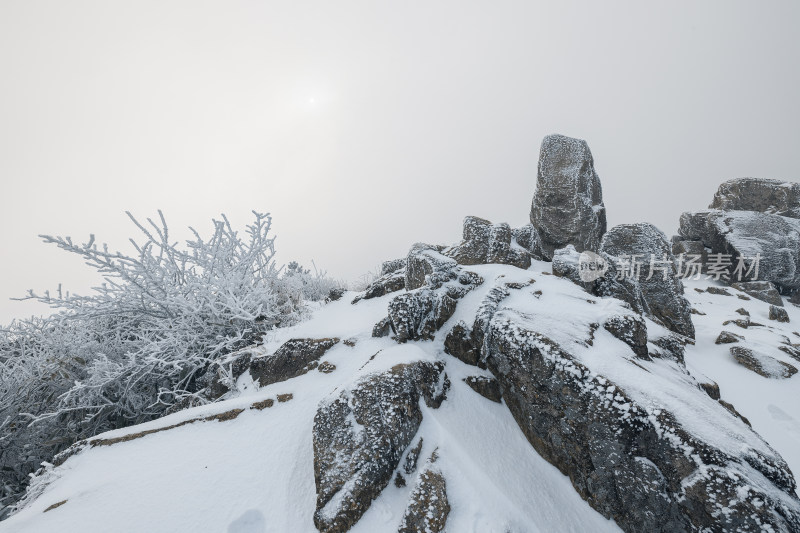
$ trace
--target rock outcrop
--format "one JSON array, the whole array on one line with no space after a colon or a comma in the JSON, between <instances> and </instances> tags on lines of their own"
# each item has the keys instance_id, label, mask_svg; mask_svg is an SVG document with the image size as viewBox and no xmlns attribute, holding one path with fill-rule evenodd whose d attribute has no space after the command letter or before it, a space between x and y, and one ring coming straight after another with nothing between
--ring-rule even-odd
<instances>
[{"instance_id":1,"label":"rock outcrop","mask_svg":"<svg viewBox=\"0 0 800 533\"><path fill-rule=\"evenodd\" d=\"M778 456L768 457L754 450L735 456L687 432L667 410L652 411L637 402L619 387L592 372L557 343L530 328L511 311L503 310L492 319L488 342L487 364L500 383L505 401L526 436L538 453L569 477L578 493L603 515L614 519L623 530L663 532L684 531L760 531L767 527L777 531L793 531L800 527L800 506L794 497L795 481L786 464Z\"/></svg>"},{"instance_id":2,"label":"rock outcrop","mask_svg":"<svg viewBox=\"0 0 800 533\"><path fill-rule=\"evenodd\" d=\"M740 178L727 181L720 185L711 203L709 208L733 211L752 211L778 215L793 218L800 218L800 184L770 179L756 178Z\"/></svg>"},{"instance_id":3,"label":"rock outcrop","mask_svg":"<svg viewBox=\"0 0 800 533\"><path fill-rule=\"evenodd\" d=\"M476 217L469 216L464 219L463 230L463 239L460 244L443 250L443 255L453 258L461 265L472 265L493 263L508 264L527 269L531 264L531 256L525 249L513 242L512 230L507 223L493 224L487 220Z\"/></svg>"},{"instance_id":4,"label":"rock outcrop","mask_svg":"<svg viewBox=\"0 0 800 533\"><path fill-rule=\"evenodd\" d=\"M647 313L662 323L669 329L687 337L694 338L694 328L691 318L691 307L683 295L684 287L676 271L670 244L665 235L653 225L644 223L619 225L611 229L603 238L600 249L604 253L619 258L626 257L634 268L637 260L642 262L641 270L633 273L640 288Z\"/></svg>"},{"instance_id":5,"label":"rock outcrop","mask_svg":"<svg viewBox=\"0 0 800 533\"><path fill-rule=\"evenodd\" d=\"M336 338L324 338L322 339L292 339L283 344L273 355L255 358L250 363L249 372L255 382L263 386L287 380L304 374L318 366L320 358L340 340Z\"/></svg>"},{"instance_id":6,"label":"rock outcrop","mask_svg":"<svg viewBox=\"0 0 800 533\"><path fill-rule=\"evenodd\" d=\"M341 533L351 528L369 507L371 503L389 483L403 455L417 432L423 416L419 405L422 398L429 407L438 407L444 398L444 384L443 363L421 362L398 365L385 372L367 377L329 402L321 405L314 419L313 435L314 465L317 501L314 523L322 533Z\"/></svg>"},{"instance_id":7,"label":"rock outcrop","mask_svg":"<svg viewBox=\"0 0 800 533\"><path fill-rule=\"evenodd\" d=\"M437 287L453 278L452 272L457 266L457 262L453 259L440 254L446 247L421 243L417 243L410 250L406 260L405 281L405 288L410 291L426 285Z\"/></svg>"},{"instance_id":8,"label":"rock outcrop","mask_svg":"<svg viewBox=\"0 0 800 533\"><path fill-rule=\"evenodd\" d=\"M606 230L606 213L602 198L602 187L594 168L593 158L586 141L558 135L549 135L543 140L540 153L537 184L530 215L531 223L538 233L538 244L545 259L552 259L555 250L571 244L580 252L586 250L596 251Z\"/></svg>"}]
</instances>

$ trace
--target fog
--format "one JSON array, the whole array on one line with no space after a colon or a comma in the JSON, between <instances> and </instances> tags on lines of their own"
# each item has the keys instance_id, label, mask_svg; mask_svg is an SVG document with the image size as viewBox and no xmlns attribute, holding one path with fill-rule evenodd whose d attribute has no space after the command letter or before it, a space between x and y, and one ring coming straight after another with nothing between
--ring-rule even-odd
<instances>
[{"instance_id":1,"label":"fog","mask_svg":"<svg viewBox=\"0 0 800 533\"><path fill-rule=\"evenodd\" d=\"M253 209L272 213L280 263L296 259L344 280L356 280L385 260L403 255L414 241L457 242L465 214L521 225L527 222L542 136L555 132L588 140L602 184L610 225L649 220L671 235L682 211L706 207L720 181L745 176L799 180L800 114L798 86L800 2L623 2L444 1L376 2L139 1L135 2L6 0L0 3L0 251L0 324L47 308L7 300L31 288L42 291L58 285L83 294L97 279L78 259L40 241L38 234L69 235L82 242L92 233L112 248L125 249L134 229L124 210L144 218L163 210L175 235L189 224L208 234L211 218L225 213L242 228Z\"/></svg>"}]
</instances>

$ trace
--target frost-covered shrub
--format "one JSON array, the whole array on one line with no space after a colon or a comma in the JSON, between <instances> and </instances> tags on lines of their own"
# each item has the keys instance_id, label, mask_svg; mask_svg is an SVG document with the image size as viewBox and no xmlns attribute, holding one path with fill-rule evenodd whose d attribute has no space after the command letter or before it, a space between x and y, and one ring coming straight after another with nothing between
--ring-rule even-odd
<instances>
[{"instance_id":1,"label":"frost-covered shrub","mask_svg":"<svg viewBox=\"0 0 800 533\"><path fill-rule=\"evenodd\" d=\"M47 303L57 310L51 317L16 321L0 331L0 497L10 501L17 496L29 472L72 442L101 432L153 419L176 407L205 403L205 374L228 354L259 342L269 329L296 323L305 313L304 301L323 299L335 284L322 274L313 274L294 263L282 272L274 263L274 238L269 235L271 216L257 213L243 236L233 229L226 217L214 222L214 233L206 240L192 228L193 237L183 248L172 242L162 213L158 223L148 219L146 225L128 214L143 236L139 242L131 240L137 253L129 256L95 244L93 235L87 244L77 245L69 238L43 236L44 241L81 256L88 265L101 273L105 281L92 295L51 294L37 295L32 292L27 296Z\"/></svg>"}]
</instances>

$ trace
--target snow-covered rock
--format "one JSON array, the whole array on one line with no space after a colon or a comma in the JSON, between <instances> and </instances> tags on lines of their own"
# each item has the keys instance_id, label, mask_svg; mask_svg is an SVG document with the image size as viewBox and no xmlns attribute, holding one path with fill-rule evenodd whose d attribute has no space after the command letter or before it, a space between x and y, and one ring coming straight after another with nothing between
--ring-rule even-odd
<instances>
[{"instance_id":1,"label":"snow-covered rock","mask_svg":"<svg viewBox=\"0 0 800 533\"><path fill-rule=\"evenodd\" d=\"M779 215L794 218L800 218L800 184L791 182L783 182L778 180L748 177L729 180L720 185L711 203L708 208L735 211L754 211Z\"/></svg>"},{"instance_id":2,"label":"snow-covered rock","mask_svg":"<svg viewBox=\"0 0 800 533\"><path fill-rule=\"evenodd\" d=\"M442 253L456 260L459 264L468 265L495 263L514 265L524 269L529 267L531 263L530 253L522 247L513 242L511 227L506 223L493 224L487 220L476 217L469 216L464 219L462 243L446 249Z\"/></svg>"},{"instance_id":3,"label":"snow-covered rock","mask_svg":"<svg viewBox=\"0 0 800 533\"><path fill-rule=\"evenodd\" d=\"M772 214L747 211L730 211L708 210L681 214L679 233L683 238L700 241L715 254L723 254L729 256L730 263L726 269L730 281L771 281L788 290L800 289L800 220ZM739 257L744 258L745 264L740 276L734 271L739 265ZM757 273L754 268L748 276L755 257L759 257Z\"/></svg>"},{"instance_id":4,"label":"snow-covered rock","mask_svg":"<svg viewBox=\"0 0 800 533\"><path fill-rule=\"evenodd\" d=\"M602 197L602 187L594 166L593 158L586 141L559 135L548 135L543 141L541 146L536 190L533 198L530 219L539 236L538 244L545 259L551 259L555 250L571 244L580 252L587 250L596 251L606 230L606 213Z\"/></svg>"},{"instance_id":5,"label":"snow-covered rock","mask_svg":"<svg viewBox=\"0 0 800 533\"><path fill-rule=\"evenodd\" d=\"M676 271L670 243L664 233L651 224L641 223L639 224L626 224L615 226L604 235L600 248L601 252L620 258L625 256L634 268L637 261L642 264L641 272L635 276L641 289L646 312L660 321L671 330L693 339L695 333L688 302L684 297L684 287Z\"/></svg>"}]
</instances>

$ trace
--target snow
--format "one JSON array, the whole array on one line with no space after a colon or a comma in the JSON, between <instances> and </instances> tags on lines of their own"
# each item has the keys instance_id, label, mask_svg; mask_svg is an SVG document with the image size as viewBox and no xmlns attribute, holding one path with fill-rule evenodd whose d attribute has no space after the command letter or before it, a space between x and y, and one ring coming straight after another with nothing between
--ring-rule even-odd
<instances>
[{"instance_id":1,"label":"snow","mask_svg":"<svg viewBox=\"0 0 800 533\"><path fill-rule=\"evenodd\" d=\"M490 375L443 353L444 334L460 319L471 323L488 292L507 283L532 284L514 291L498 305L501 316L548 335L591 371L594 381L623 410L631 408L619 392L646 408L671 410L678 423L702 439L735 456L752 447L770 457L776 449L796 473L800 470L800 378L766 379L735 363L728 347L713 344L725 320L742 317L735 310L744 306L764 328L723 327L747 338L743 345L797 366L797 362L776 348L785 337L800 343L800 310L789 305L790 324L768 321L768 303L694 291L711 282L686 280L686 296L703 315L693 315L698 341L686 351L687 369L670 360L637 360L631 349L600 326L589 347L590 326L613 314L631 314L619 300L594 298L570 282L549 274L550 263L535 262L528 271L505 265L471 265L486 281L460 299L456 311L431 342L411 342L399 345L389 338L371 338L372 325L384 317L393 294L350 305L354 292L316 310L311 321L271 332L259 352L270 355L287 339L305 337L334 337L356 341L352 347L340 342L322 358L337 366L331 374L315 372L258 389L246 375L238 380L238 395L218 403L182 411L150 423L105 434L97 438L118 437L238 409L245 410L232 421L199 421L125 442L85 449L49 471L40 481L47 483L41 496L0 525L1 533L143 531L257 533L261 532L316 532L312 518L316 501L313 466L312 425L318 406L361 379L405 361L444 360L451 385L447 400L437 410L420 403L424 418L412 445L424 438L416 472L406 477L406 487L387 486L351 532L396 531L418 477L433 450L438 448L436 466L446 478L450 512L446 530L461 532L620 531L613 521L603 518L578 496L568 479L533 450L506 407L483 398L464 383L466 376ZM717 381L723 398L748 418L767 444L697 386L697 381ZM261 410L250 408L253 403L289 392L294 398ZM647 320L650 337L666 333L663 328ZM66 500L65 504L44 513L48 507Z\"/></svg>"},{"instance_id":2,"label":"snow","mask_svg":"<svg viewBox=\"0 0 800 533\"><path fill-rule=\"evenodd\" d=\"M423 359L443 359L452 384L447 399L439 409L429 409L421 402L424 418L414 443L421 437L425 440L416 471L406 479L406 487L388 486L352 530L357 533L397 530L417 477L435 448L440 449L436 467L445 474L451 511L447 523L449 531L469 532L544 531L619 531L618 527L589 507L574 490L568 478L534 452L505 406L486 400L463 383L464 376L489 374L443 354L441 341L398 344L387 338L371 338L372 326L385 315L391 295L350 305L354 293L348 293L339 301L320 307L310 321L271 333L261 351L268 355L289 338L334 336L357 341L353 347L338 343L323 358L338 367L330 374L315 372L259 389L244 377L239 379L240 395L222 402L186 410L149 423L100 435L104 439L158 428L235 409L246 410L230 421L199 421L118 444L85 449L48 473L50 481L41 495L21 511L0 524L1 533L72 531L83 533L161 531L180 532L215 531L232 533L315 532L312 518L316 501L313 467L312 426L318 404L336 396L340 390L372 373L385 370L397 363ZM452 321L477 307L491 283L485 283L476 294L467 294ZM291 392L294 399L261 410L249 408L253 403ZM509 277L531 277L527 272L511 267L488 267L501 269ZM44 513L49 506L65 500L65 504Z\"/></svg>"}]
</instances>

